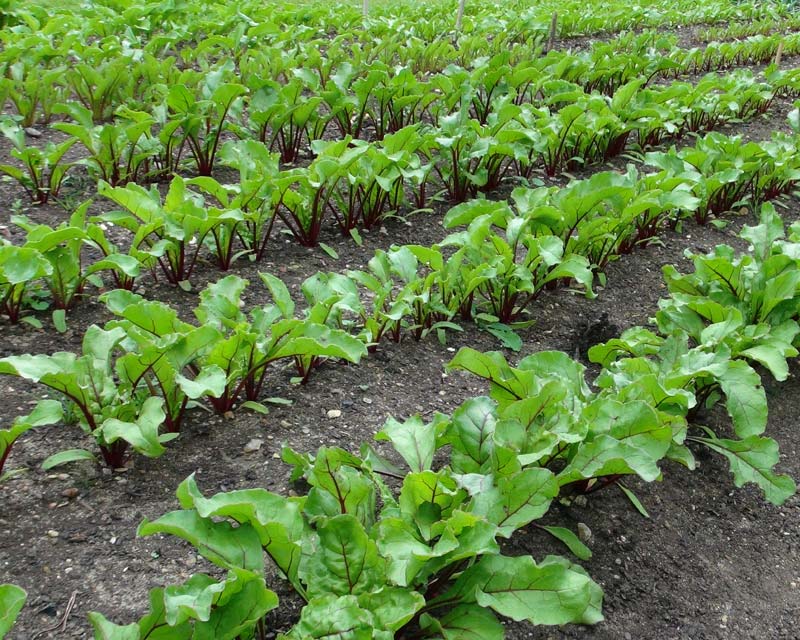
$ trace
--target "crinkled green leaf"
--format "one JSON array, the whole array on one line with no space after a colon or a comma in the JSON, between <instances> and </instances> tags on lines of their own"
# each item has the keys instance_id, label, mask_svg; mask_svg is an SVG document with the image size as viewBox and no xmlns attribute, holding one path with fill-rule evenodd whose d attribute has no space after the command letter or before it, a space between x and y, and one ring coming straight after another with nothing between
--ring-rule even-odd
<instances>
[{"instance_id":1,"label":"crinkled green leaf","mask_svg":"<svg viewBox=\"0 0 800 640\"><path fill-rule=\"evenodd\" d=\"M225 389L226 377L225 372L219 367L214 365L203 368L197 376L193 379L189 379L180 374L175 376L175 380L187 397L191 399L197 399L204 396L210 396L216 398L222 395Z\"/></svg>"},{"instance_id":2,"label":"crinkled green leaf","mask_svg":"<svg viewBox=\"0 0 800 640\"><path fill-rule=\"evenodd\" d=\"M126 441L138 452L149 457L157 457L163 454L165 449L159 436L159 429L166 417L163 407L164 403L163 399L158 397L149 397L145 401L135 422L127 422L113 418L105 421L101 427L104 440L110 444L120 439Z\"/></svg>"},{"instance_id":3,"label":"crinkled green leaf","mask_svg":"<svg viewBox=\"0 0 800 640\"><path fill-rule=\"evenodd\" d=\"M495 486L476 495L473 499L473 512L486 517L489 521L498 526L498 533L508 539L516 530L541 517L546 513L552 500L558 495L559 488L554 475L546 468L532 467L523 470L514 475L499 478Z\"/></svg>"},{"instance_id":4,"label":"crinkled green leaf","mask_svg":"<svg viewBox=\"0 0 800 640\"><path fill-rule=\"evenodd\" d=\"M301 542L307 531L307 526L303 519L301 511L305 498L288 498L260 489L243 490L220 493L210 498L205 498L200 491L192 475L182 482L177 491L177 496L183 509L195 509L202 518L230 518L241 524L248 524L254 528L265 551L293 584L297 585L297 571L301 555Z\"/></svg>"},{"instance_id":5,"label":"crinkled green leaf","mask_svg":"<svg viewBox=\"0 0 800 640\"><path fill-rule=\"evenodd\" d=\"M330 594L311 599L303 608L300 620L286 636L287 640L333 640L373 640L376 622L374 616L368 611L360 607L357 598L351 595L339 596ZM392 637L389 633L387 640Z\"/></svg>"},{"instance_id":6,"label":"crinkled green leaf","mask_svg":"<svg viewBox=\"0 0 800 640\"><path fill-rule=\"evenodd\" d=\"M397 452L401 455L412 471L420 472L431 469L434 453L436 449L437 427L436 423L424 423L419 416L414 416L401 423L391 417L387 419L381 431L375 436L375 440L389 440Z\"/></svg>"},{"instance_id":7,"label":"crinkled green leaf","mask_svg":"<svg viewBox=\"0 0 800 640\"><path fill-rule=\"evenodd\" d=\"M371 612L379 622L381 628L394 632L399 629L410 620L425 604L425 598L417 591L398 587L385 586L379 590L363 594L358 597L359 604L362 608Z\"/></svg>"},{"instance_id":8,"label":"crinkled green leaf","mask_svg":"<svg viewBox=\"0 0 800 640\"><path fill-rule=\"evenodd\" d=\"M484 557L460 576L450 591L442 596L442 601L451 601L456 598L465 603L476 602L516 621L527 620L534 624L557 625L595 620L593 609L595 583L584 574L571 568L568 563L544 562L538 566L530 556L510 557L494 555Z\"/></svg>"},{"instance_id":9,"label":"crinkled green leaf","mask_svg":"<svg viewBox=\"0 0 800 640\"><path fill-rule=\"evenodd\" d=\"M365 474L360 471L361 460L339 448L321 448L318 452L312 466L305 471L306 478L312 486L305 505L305 513L312 521L316 518L341 514L349 514L358 518L367 528L371 527L375 517L376 499L376 491L374 485Z\"/></svg>"},{"instance_id":10,"label":"crinkled green leaf","mask_svg":"<svg viewBox=\"0 0 800 640\"><path fill-rule=\"evenodd\" d=\"M726 398L726 407L732 419L735 431L742 438L761 434L765 430L767 421L767 404L765 391L761 385L761 378L746 362L739 360L734 360L729 362L724 372L719 378L719 383Z\"/></svg>"},{"instance_id":11,"label":"crinkled green leaf","mask_svg":"<svg viewBox=\"0 0 800 640\"><path fill-rule=\"evenodd\" d=\"M172 511L152 522L146 519L138 526L137 535L146 536L158 533L168 533L184 539L193 545L199 553L215 564L227 569L243 568L255 572L263 572L264 567L262 546L258 534L251 525L245 524L234 527L227 521L216 522L209 518L203 518L194 510Z\"/></svg>"},{"instance_id":12,"label":"crinkled green leaf","mask_svg":"<svg viewBox=\"0 0 800 640\"><path fill-rule=\"evenodd\" d=\"M558 474L558 481L560 486L581 480L600 477L608 475L618 475L637 474L646 481L654 481L660 477L660 471L654 459L644 450L606 435L601 435L590 442L582 444L567 467Z\"/></svg>"},{"instance_id":13,"label":"crinkled green leaf","mask_svg":"<svg viewBox=\"0 0 800 640\"><path fill-rule=\"evenodd\" d=\"M313 554L301 559L299 573L311 598L329 593L341 595L369 593L379 588L385 581L385 562L379 555L376 543L369 538L363 526L354 516L344 514L321 520L317 527L319 544Z\"/></svg>"},{"instance_id":14,"label":"crinkled green leaf","mask_svg":"<svg viewBox=\"0 0 800 640\"><path fill-rule=\"evenodd\" d=\"M239 571L235 580L230 577L225 583L225 589L218 598L207 622L196 622L193 640L237 640L242 637L249 637L259 622L270 611L278 606L278 597L265 586L263 576L259 573L243 572Z\"/></svg>"},{"instance_id":15,"label":"crinkled green leaf","mask_svg":"<svg viewBox=\"0 0 800 640\"><path fill-rule=\"evenodd\" d=\"M465 604L454 607L437 618L425 613L420 620L422 628L429 634L436 634L444 640L501 640L505 638L504 628L492 610L473 604Z\"/></svg>"},{"instance_id":16,"label":"crinkled green leaf","mask_svg":"<svg viewBox=\"0 0 800 640\"><path fill-rule=\"evenodd\" d=\"M709 437L696 439L727 458L734 477L734 483L738 488L749 482L759 485L767 499L773 504L780 505L796 493L796 485L793 479L787 476L775 474L772 470L779 460L778 444L773 439L753 436L740 440L719 439L709 432Z\"/></svg>"}]
</instances>

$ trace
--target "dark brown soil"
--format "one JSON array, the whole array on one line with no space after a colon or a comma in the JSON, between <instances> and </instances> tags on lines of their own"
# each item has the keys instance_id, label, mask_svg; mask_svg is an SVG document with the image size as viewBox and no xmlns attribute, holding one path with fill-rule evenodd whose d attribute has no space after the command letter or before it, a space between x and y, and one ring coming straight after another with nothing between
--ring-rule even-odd
<instances>
[{"instance_id":1,"label":"dark brown soil","mask_svg":"<svg viewBox=\"0 0 800 640\"><path fill-rule=\"evenodd\" d=\"M501 348L495 339L468 324L461 333L449 333L446 346L431 337L419 342L385 343L359 365L326 365L303 386L292 386L289 371L276 374L266 395L291 399L292 407L275 406L267 417L239 411L231 420L195 409L181 436L159 460L137 457L124 473L112 473L86 462L44 473L39 467L44 458L63 449L93 445L74 427L57 426L30 431L16 444L6 467L29 470L0 486L0 582L13 582L28 590L29 601L9 639L92 637L86 614L97 609L117 623L131 623L145 612L149 588L178 583L208 566L189 546L170 538L136 538L137 523L177 508L173 490L192 472L205 493L257 486L289 492L287 467L278 458L283 443L304 452L329 444L355 450L374 435L387 417L450 411L462 401L487 390L467 374L444 374L444 366L461 345L486 350ZM701 456L697 472L664 464L664 482L629 484L651 515L645 520L616 489L594 494L587 503L553 507L545 522L575 528L579 521L591 528L593 559L582 564L605 589L605 622L590 628L547 629L509 622L507 638L684 639L797 639L800 614L800 500L796 495L780 508L768 505L754 488L735 489L723 460ZM604 318L610 333L647 322L665 293L660 268L667 263L689 268L683 250L706 251L721 242L737 245L737 229L755 220L749 215L735 218L725 230L688 224L609 266L607 285L593 301L562 290L544 295L534 309L535 326L523 332L524 348L517 358L542 349L559 349L580 357L586 328ZM322 239L339 253L335 260L321 250L306 250L278 235L261 266L238 263L233 271L251 281L250 303L261 295L257 270L279 274L296 292L300 282L316 271L361 268L375 249L403 243L434 243L443 237L439 212L386 222L384 230L365 234L362 248L331 231ZM55 333L44 316L45 330L0 324L0 354L78 350L85 327L108 319L101 305L88 298L70 317L66 334ZM781 472L800 478L796 417L800 412L800 369L795 362L791 379L779 385L766 381L770 405L769 435L781 443ZM6 421L28 411L42 395L41 391L11 378L0 380L0 401ZM536 556L567 552L537 530L523 530L509 542L507 553ZM189 315L197 295L146 281L146 295L170 302ZM273 620L276 632L286 630L297 613L297 603L288 597ZM761 120L736 130L760 138L781 125L777 118L765 125ZM33 218L51 223L66 216L56 205L29 211ZM8 206L23 194L14 186L0 183L0 200ZM221 276L209 265L201 265L196 289ZM782 211L789 221L797 219L800 208L797 198L788 198ZM62 620L72 595L75 601L63 631L51 630ZM245 446L253 437L265 441L259 451L245 454ZM327 419L329 409L341 409L341 418ZM286 589L276 582L274 587L282 597Z\"/></svg>"}]
</instances>

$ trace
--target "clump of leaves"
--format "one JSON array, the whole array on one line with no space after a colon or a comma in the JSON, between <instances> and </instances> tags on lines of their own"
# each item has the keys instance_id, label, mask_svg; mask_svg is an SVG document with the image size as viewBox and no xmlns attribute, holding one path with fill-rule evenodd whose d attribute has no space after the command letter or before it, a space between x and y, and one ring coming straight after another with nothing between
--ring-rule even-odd
<instances>
[{"instance_id":1,"label":"clump of leaves","mask_svg":"<svg viewBox=\"0 0 800 640\"><path fill-rule=\"evenodd\" d=\"M772 205L768 203L762 206L760 225L744 227L740 236L751 243L752 252L737 256L731 246L719 245L711 254L693 256L695 271L688 274L681 274L671 265L663 269L671 295L660 303L660 310L656 316L660 332L666 335L676 330L685 331L696 343L711 349L727 348L733 357L757 362L769 370L778 381L788 377L788 359L798 354L793 344L800 331L797 319L800 314L800 266L797 259L798 245L796 241L784 240L784 224Z\"/></svg>"},{"instance_id":2,"label":"clump of leaves","mask_svg":"<svg viewBox=\"0 0 800 640\"><path fill-rule=\"evenodd\" d=\"M236 276L228 276L206 288L202 293L200 303L194 313L204 326L216 328L220 337L212 343L208 352L201 361L203 367L214 367L224 373L224 384L219 393L209 400L218 412L224 413L233 409L244 395L247 406L264 411L258 404L271 364L283 361L292 361L301 380L305 381L315 367L328 358L336 358L355 363L367 352L364 343L343 330L331 328L325 324L336 298L318 302L304 312L304 317L295 317L295 305L285 284L271 274L260 274L275 303L252 309L248 315L243 314L241 296L248 282Z\"/></svg>"},{"instance_id":3,"label":"clump of leaves","mask_svg":"<svg viewBox=\"0 0 800 640\"><path fill-rule=\"evenodd\" d=\"M121 341L125 338L125 331L119 327L107 331L92 325L85 334L82 355L62 351L51 355L32 355L10 356L0 360L0 374L12 375L41 384L57 392L68 401L83 430L94 438L107 465L114 468L123 467L129 446L141 453L152 457L160 455L165 451L163 444L176 434L159 434L159 429L165 419L162 398L150 397L143 401L133 393L135 387L130 380L120 380L114 366L116 354ZM43 465L47 467L79 459L93 459L93 455L86 450L74 449L51 456Z\"/></svg>"},{"instance_id":4,"label":"clump of leaves","mask_svg":"<svg viewBox=\"0 0 800 640\"><path fill-rule=\"evenodd\" d=\"M14 123L0 119L0 131L13 145L11 155L22 163L22 168L7 164L0 164L0 171L8 175L19 182L33 202L40 204L46 204L51 196L56 199L73 163L64 161L64 156L77 140L72 138L58 144L48 142L43 149L33 146L25 146L25 130Z\"/></svg>"},{"instance_id":5,"label":"clump of leaves","mask_svg":"<svg viewBox=\"0 0 800 640\"><path fill-rule=\"evenodd\" d=\"M416 417L403 424L390 419L377 438L389 441L406 465L401 468L390 463L365 446L360 457L337 448L322 448L314 455L302 455L285 448L284 459L294 465L293 480L304 478L310 487L307 495L287 498L258 488L203 497L192 475L180 485L177 495L183 509L139 526L140 535L170 533L191 542L203 556L229 573L223 582L198 574L181 586L151 591L151 612L137 624L116 627L96 612L90 615L99 639L144 639L155 627L170 626L170 638L190 638L213 632L215 638L266 638L262 616L277 605L277 596L265 586L265 555L306 603L296 624L283 637L289 640L338 636L389 639L458 637L466 622L478 638L501 640L505 633L497 615L534 624L597 623L601 618L602 590L581 568L563 557L549 556L538 562L530 556L511 557L501 554L497 540L544 516L559 490L555 475L545 468L523 468L502 456L494 456L473 437L481 427L481 407L467 406L451 420L440 415L428 424ZM452 456L443 467L434 465L434 455L451 444ZM381 476L395 479L393 490Z\"/></svg>"},{"instance_id":6,"label":"clump of leaves","mask_svg":"<svg viewBox=\"0 0 800 640\"><path fill-rule=\"evenodd\" d=\"M43 308L47 305L40 300L44 293L39 279L52 275L53 267L41 253L33 248L19 247L11 244L1 243L0 248L0 312L6 316L12 324L26 319L34 324L39 323L35 318L23 316L23 312L28 308Z\"/></svg>"}]
</instances>

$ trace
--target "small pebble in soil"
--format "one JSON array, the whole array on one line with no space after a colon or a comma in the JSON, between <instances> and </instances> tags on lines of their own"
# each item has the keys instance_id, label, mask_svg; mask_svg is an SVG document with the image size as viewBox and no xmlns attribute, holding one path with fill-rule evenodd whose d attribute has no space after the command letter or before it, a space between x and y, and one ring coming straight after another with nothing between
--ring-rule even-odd
<instances>
[{"instance_id":1,"label":"small pebble in soil","mask_svg":"<svg viewBox=\"0 0 800 640\"><path fill-rule=\"evenodd\" d=\"M362 400L363 403L368 405L372 404L373 400L371 398L365 397Z\"/></svg>"},{"instance_id":2,"label":"small pebble in soil","mask_svg":"<svg viewBox=\"0 0 800 640\"><path fill-rule=\"evenodd\" d=\"M247 443L244 448L244 453L252 453L256 452L260 450L263 444L263 440L257 438L253 438Z\"/></svg>"},{"instance_id":3,"label":"small pebble in soil","mask_svg":"<svg viewBox=\"0 0 800 640\"><path fill-rule=\"evenodd\" d=\"M76 488L72 487L62 491L61 494L63 496L71 499L77 497L79 494L79 490Z\"/></svg>"},{"instance_id":4,"label":"small pebble in soil","mask_svg":"<svg viewBox=\"0 0 800 640\"><path fill-rule=\"evenodd\" d=\"M342 411L337 409L332 409L327 411L327 416L329 419L333 419L340 418L342 414Z\"/></svg>"},{"instance_id":5,"label":"small pebble in soil","mask_svg":"<svg viewBox=\"0 0 800 640\"><path fill-rule=\"evenodd\" d=\"M59 536L59 532L55 530L52 529L47 531L47 535L52 538L56 538Z\"/></svg>"},{"instance_id":6,"label":"small pebble in soil","mask_svg":"<svg viewBox=\"0 0 800 640\"><path fill-rule=\"evenodd\" d=\"M589 526L584 523L580 522L577 525L577 529L579 538L582 542L587 543L591 540L592 536L592 532Z\"/></svg>"}]
</instances>

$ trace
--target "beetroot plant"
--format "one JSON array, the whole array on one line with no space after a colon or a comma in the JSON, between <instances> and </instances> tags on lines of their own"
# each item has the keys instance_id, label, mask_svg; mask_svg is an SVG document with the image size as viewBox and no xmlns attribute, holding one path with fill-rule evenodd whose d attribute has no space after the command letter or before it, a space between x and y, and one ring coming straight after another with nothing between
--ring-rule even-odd
<instances>
[{"instance_id":1,"label":"beetroot plant","mask_svg":"<svg viewBox=\"0 0 800 640\"><path fill-rule=\"evenodd\" d=\"M377 438L390 441L403 466L390 464L367 446L360 457L336 448L322 448L314 455L301 455L286 448L283 458L294 466L293 479L303 478L310 487L307 495L288 498L257 488L204 497L193 476L182 483L177 493L182 509L140 526L139 535L170 533L191 542L204 557L228 573L222 581L199 573L182 586L151 591L151 613L136 624L116 627L98 613L90 614L98 636L114 640L146 638L152 629L169 627L170 638L188 638L213 630L216 637L264 638L270 631L262 617L279 603L266 583L265 558L304 602L299 618L285 636L287 640L349 635L356 631L365 638L431 639L458 633L468 622L470 629L486 640L501 640L505 634L498 615L539 625L557 625L572 622L590 624L601 620L602 591L583 569L562 557L504 556L497 541L544 516L559 490L555 475L544 468L522 468L505 457L492 455L491 446L475 448L475 436L492 427L478 406L468 406L450 419L440 416L427 424L417 417L403 423L389 420ZM444 465L433 463L437 450ZM452 458L446 454L446 445L452 445ZM394 477L394 489L383 478Z\"/></svg>"}]
</instances>

